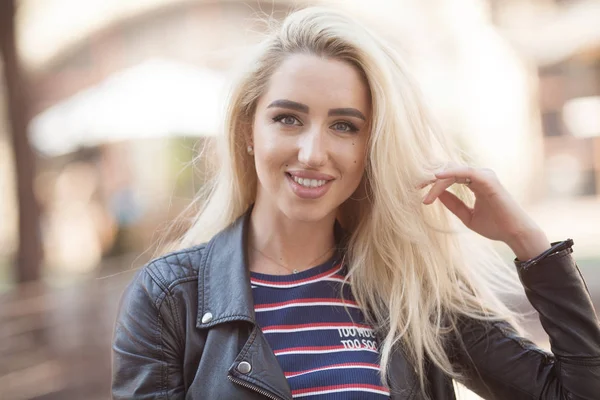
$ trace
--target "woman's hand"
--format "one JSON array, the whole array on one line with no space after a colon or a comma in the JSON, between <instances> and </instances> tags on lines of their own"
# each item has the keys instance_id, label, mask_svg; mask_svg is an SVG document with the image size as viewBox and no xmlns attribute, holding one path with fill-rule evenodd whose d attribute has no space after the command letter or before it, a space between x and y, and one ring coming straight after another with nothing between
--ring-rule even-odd
<instances>
[{"instance_id":1,"label":"woman's hand","mask_svg":"<svg viewBox=\"0 0 600 400\"><path fill-rule=\"evenodd\" d=\"M436 180L425 183L420 187L432 186L423 200L423 204L432 204L437 198L471 230L489 239L503 241L514 251L519 260L526 260L534 257L546 250L550 247L550 243L544 233L539 227L525 212L502 185L493 171L488 169L478 169L466 166L450 166L435 174ZM475 202L473 209L469 207L454 194L446 190L455 183L467 184L469 188L475 194Z\"/></svg>"}]
</instances>

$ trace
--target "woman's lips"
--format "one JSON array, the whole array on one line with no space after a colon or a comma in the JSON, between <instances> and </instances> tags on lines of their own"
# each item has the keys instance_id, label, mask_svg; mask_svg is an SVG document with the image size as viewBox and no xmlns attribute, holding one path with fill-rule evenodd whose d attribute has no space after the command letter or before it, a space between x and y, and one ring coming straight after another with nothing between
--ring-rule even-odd
<instances>
[{"instance_id":1,"label":"woman's lips","mask_svg":"<svg viewBox=\"0 0 600 400\"><path fill-rule=\"evenodd\" d=\"M315 187L309 187L302 185L294 180L294 177L289 173L285 173L286 177L290 185L293 192L299 197L305 199L317 199L325 195L329 189L334 179L328 179L323 185ZM311 174L310 179L317 179L314 174ZM304 175L307 177L304 179L309 179L309 176ZM300 175L293 174L297 177ZM320 180L325 180L321 178Z\"/></svg>"},{"instance_id":2,"label":"woman's lips","mask_svg":"<svg viewBox=\"0 0 600 400\"><path fill-rule=\"evenodd\" d=\"M327 181L335 179L335 177L330 175L314 171L306 170L289 170L285 172L295 177L320 180L325 180Z\"/></svg>"}]
</instances>

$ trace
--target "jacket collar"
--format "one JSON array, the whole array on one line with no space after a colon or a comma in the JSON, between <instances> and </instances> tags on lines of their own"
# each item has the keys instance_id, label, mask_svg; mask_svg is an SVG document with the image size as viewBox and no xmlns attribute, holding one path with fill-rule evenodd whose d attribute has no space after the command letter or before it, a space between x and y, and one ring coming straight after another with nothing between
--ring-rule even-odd
<instances>
[{"instance_id":1,"label":"jacket collar","mask_svg":"<svg viewBox=\"0 0 600 400\"><path fill-rule=\"evenodd\" d=\"M198 310L196 326L200 328L207 328L224 322L237 321L247 321L255 325L254 302L250 284L250 276L247 266L246 250L248 226L251 208L227 228L216 235L207 243L203 252L198 274ZM395 351L391 361L391 376L396 377L389 382L393 390L403 388L399 393L393 392L391 399L420 399L418 387L418 379L401 351ZM284 399L291 399L291 394L281 371L281 377L272 380L269 390L278 389L275 394ZM269 348L263 336L257 335L256 345L248 347L246 352L250 360L254 351L260 353L261 357L265 357L264 349ZM338 223L335 224L335 235L340 247L345 247L347 236ZM445 385L438 394L451 395L447 398L454 398L450 379L442 378L441 382ZM269 373L270 378L280 375L280 369L276 368ZM273 365L277 365L275 357L272 352L266 352ZM209 312L212 318L207 318ZM251 382L256 385L257 381Z\"/></svg>"},{"instance_id":2,"label":"jacket collar","mask_svg":"<svg viewBox=\"0 0 600 400\"><path fill-rule=\"evenodd\" d=\"M250 278L246 254L248 225L252 209L252 205L248 210L228 227L214 236L207 244L203 254L199 269L198 282L198 310L196 326L200 328L207 328L223 322L242 320L255 324L254 302L250 284ZM334 228L335 239L338 244L338 248L343 252L348 240L348 235L336 220Z\"/></svg>"},{"instance_id":3,"label":"jacket collar","mask_svg":"<svg viewBox=\"0 0 600 400\"><path fill-rule=\"evenodd\" d=\"M254 302L250 284L250 278L247 266L246 248L248 227L251 211L251 207L245 214L238 218L235 222L212 238L208 243L204 251L199 269L198 282L198 310L196 326L200 328L207 328L220 323L235 320L244 320L255 324L255 319L253 306Z\"/></svg>"}]
</instances>

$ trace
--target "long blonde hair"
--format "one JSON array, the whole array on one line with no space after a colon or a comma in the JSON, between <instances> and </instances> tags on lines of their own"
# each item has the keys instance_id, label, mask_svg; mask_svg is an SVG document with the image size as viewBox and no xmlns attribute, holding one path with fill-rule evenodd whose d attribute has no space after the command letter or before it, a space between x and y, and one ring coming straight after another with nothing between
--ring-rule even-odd
<instances>
[{"instance_id":1,"label":"long blonde hair","mask_svg":"<svg viewBox=\"0 0 600 400\"><path fill-rule=\"evenodd\" d=\"M223 134L216 150L207 151L201 157L215 155L214 174L194 201L199 210L190 227L179 243L180 248L206 241L240 217L255 200L257 180L253 160L246 152L245 135L251 127L256 105L274 71L289 54L302 53L346 61L363 71L372 97L372 127L362 196L348 200L340 210L340 219L350 235L346 258L349 268L348 276L354 296L376 328L386 333L380 346L382 378L384 383L392 351L400 345L417 372L424 390L425 380L424 363L427 358L451 377L457 377L445 350L445 343L461 315L486 320L507 320L516 325L514 314L500 301L499 292L513 293L518 281L512 267L500 260L486 241L476 240L438 201L429 207L422 204L423 189L416 188L418 183L433 177L433 172L448 162L464 163L463 155L451 140L437 127L401 57L393 48L371 31L342 13L321 7L311 7L292 13L262 42L256 55L232 90L227 107ZM472 201L472 193L460 186L454 190L466 202Z\"/></svg>"}]
</instances>

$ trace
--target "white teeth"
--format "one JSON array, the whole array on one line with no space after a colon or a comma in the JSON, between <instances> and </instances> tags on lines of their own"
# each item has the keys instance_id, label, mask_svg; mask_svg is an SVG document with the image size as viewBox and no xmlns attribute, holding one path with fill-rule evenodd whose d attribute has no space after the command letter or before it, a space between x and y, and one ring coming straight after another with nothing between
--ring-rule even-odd
<instances>
[{"instance_id":1,"label":"white teeth","mask_svg":"<svg viewBox=\"0 0 600 400\"><path fill-rule=\"evenodd\" d=\"M299 184L305 187L319 187L324 185L328 181L324 180L320 180L312 179L301 178L294 176L292 176L294 181Z\"/></svg>"}]
</instances>

